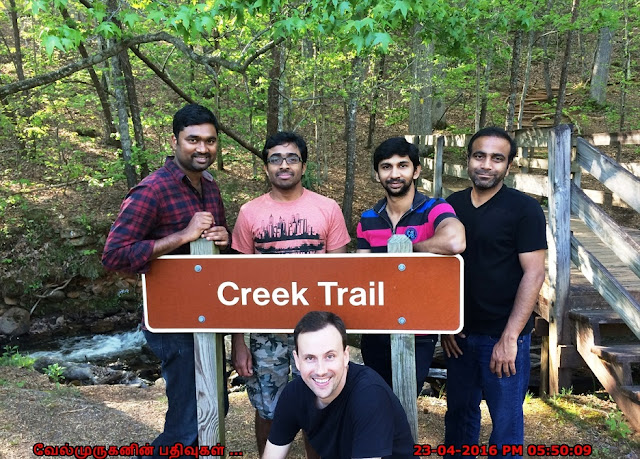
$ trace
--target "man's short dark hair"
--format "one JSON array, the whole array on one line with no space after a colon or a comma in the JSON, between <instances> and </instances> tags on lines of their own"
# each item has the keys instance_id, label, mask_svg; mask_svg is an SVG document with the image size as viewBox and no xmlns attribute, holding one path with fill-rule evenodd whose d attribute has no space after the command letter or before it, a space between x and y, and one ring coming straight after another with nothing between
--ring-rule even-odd
<instances>
[{"instance_id":1,"label":"man's short dark hair","mask_svg":"<svg viewBox=\"0 0 640 459\"><path fill-rule=\"evenodd\" d=\"M517 146L515 140L511 137L507 131L499 127L495 126L489 126L481 129L474 134L469 142L467 146L467 157L470 158L472 152L472 148L473 142L477 139L481 137L495 137L504 139L508 141L510 145L510 151L508 159L508 163L511 163L515 157L517 152Z\"/></svg>"},{"instance_id":2,"label":"man's short dark hair","mask_svg":"<svg viewBox=\"0 0 640 459\"><path fill-rule=\"evenodd\" d=\"M296 145L300 152L301 158L303 163L306 163L308 154L306 142L301 136L293 132L282 131L267 137L262 153L262 158L265 164L267 164L268 150L276 146L288 144L292 143Z\"/></svg>"},{"instance_id":3,"label":"man's short dark hair","mask_svg":"<svg viewBox=\"0 0 640 459\"><path fill-rule=\"evenodd\" d=\"M326 311L310 311L302 317L296 326L294 332L294 339L296 350L298 350L298 336L302 333L314 332L321 330L330 325L334 326L339 332L342 338L343 349L346 349L347 343L347 337L346 328L341 318L334 313Z\"/></svg>"},{"instance_id":4,"label":"man's short dark hair","mask_svg":"<svg viewBox=\"0 0 640 459\"><path fill-rule=\"evenodd\" d=\"M409 142L403 137L393 137L382 142L375 150L373 156L373 167L377 173L379 164L383 160L388 159L395 155L405 157L409 157L415 169L420 165L419 156L419 151L416 145Z\"/></svg>"},{"instance_id":5,"label":"man's short dark hair","mask_svg":"<svg viewBox=\"0 0 640 459\"><path fill-rule=\"evenodd\" d=\"M214 114L207 108L201 105L195 104L187 104L175 113L173 120L173 133L177 140L179 134L185 127L194 125L207 124L213 124L218 134L219 134L219 126L218 121Z\"/></svg>"}]
</instances>

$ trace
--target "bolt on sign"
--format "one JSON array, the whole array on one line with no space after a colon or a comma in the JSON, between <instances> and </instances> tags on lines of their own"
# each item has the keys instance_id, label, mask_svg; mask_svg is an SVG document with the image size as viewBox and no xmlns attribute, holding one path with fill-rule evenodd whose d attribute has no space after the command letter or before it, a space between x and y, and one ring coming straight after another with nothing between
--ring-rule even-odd
<instances>
[{"instance_id":1,"label":"bolt on sign","mask_svg":"<svg viewBox=\"0 0 640 459\"><path fill-rule=\"evenodd\" d=\"M263 255L165 256L154 261L149 272L143 276L144 317L148 328L154 332L291 332L301 317L311 310L327 310L339 315L351 333L457 333L463 327L463 259L459 256L445 256L422 253L402 254L359 254Z\"/></svg>"}]
</instances>

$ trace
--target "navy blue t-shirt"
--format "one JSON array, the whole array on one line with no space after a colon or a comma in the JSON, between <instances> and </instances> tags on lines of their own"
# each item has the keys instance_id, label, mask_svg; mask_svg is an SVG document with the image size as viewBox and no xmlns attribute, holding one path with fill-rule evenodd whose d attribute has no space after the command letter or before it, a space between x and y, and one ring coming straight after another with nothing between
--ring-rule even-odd
<instances>
[{"instance_id":1,"label":"navy blue t-shirt","mask_svg":"<svg viewBox=\"0 0 640 459\"><path fill-rule=\"evenodd\" d=\"M335 459L378 457L399 459L412 457L414 444L405 412L396 396L382 378L371 368L350 362L345 386L339 395L329 405L322 409L316 407L316 396L307 386L301 378L296 378L286 385L278 401L268 441L275 445L285 445L291 443L301 428L306 433L310 443L321 457Z\"/></svg>"}]
</instances>

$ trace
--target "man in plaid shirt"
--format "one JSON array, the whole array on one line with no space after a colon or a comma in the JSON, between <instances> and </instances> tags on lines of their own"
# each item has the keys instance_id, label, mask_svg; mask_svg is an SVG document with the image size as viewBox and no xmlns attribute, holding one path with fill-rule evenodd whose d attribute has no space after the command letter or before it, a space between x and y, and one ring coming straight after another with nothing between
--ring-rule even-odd
<instances>
[{"instance_id":1,"label":"man in plaid shirt","mask_svg":"<svg viewBox=\"0 0 640 459\"><path fill-rule=\"evenodd\" d=\"M213 113L203 106L190 103L174 114L171 144L174 156L167 157L164 166L148 176L130 190L123 202L118 216L109 233L101 261L107 269L135 273L144 273L149 270L151 261L165 254L189 254L189 242L202 238L212 241L223 251L231 245L223 205L218 187L211 174L206 171L215 160L218 147L218 123ZM145 329L144 333L150 347L162 362L162 374L165 380L168 403L164 430L152 443L157 456L159 446L181 443L185 446L197 445L198 435L193 333L167 333L155 334Z\"/></svg>"}]
</instances>

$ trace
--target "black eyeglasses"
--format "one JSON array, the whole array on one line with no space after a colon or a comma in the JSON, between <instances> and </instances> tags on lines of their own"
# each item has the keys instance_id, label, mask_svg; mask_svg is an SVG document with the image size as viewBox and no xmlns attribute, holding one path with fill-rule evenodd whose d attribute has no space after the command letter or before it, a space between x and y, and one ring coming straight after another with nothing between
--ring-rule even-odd
<instances>
[{"instance_id":1,"label":"black eyeglasses","mask_svg":"<svg viewBox=\"0 0 640 459\"><path fill-rule=\"evenodd\" d=\"M273 155L267 158L267 161L269 164L279 166L285 161L288 165L297 164L302 161L301 157L293 153L286 156L284 156L277 154Z\"/></svg>"}]
</instances>

